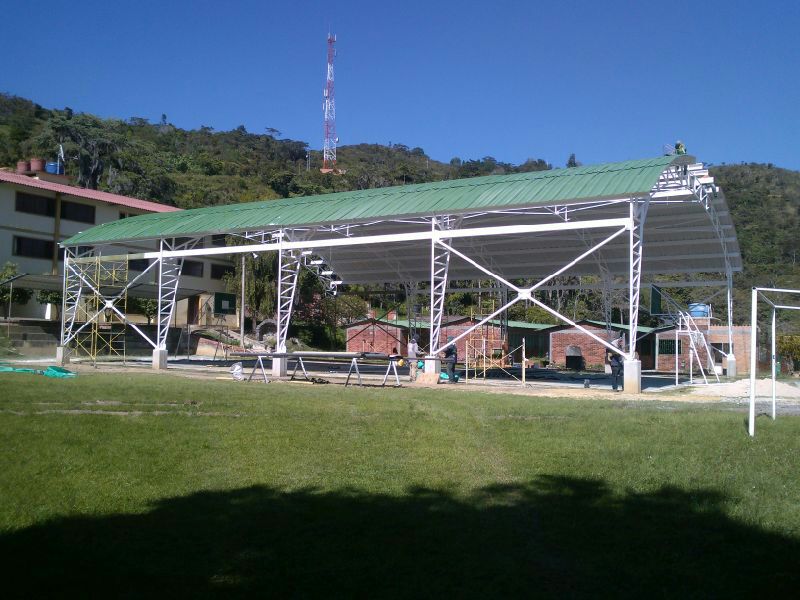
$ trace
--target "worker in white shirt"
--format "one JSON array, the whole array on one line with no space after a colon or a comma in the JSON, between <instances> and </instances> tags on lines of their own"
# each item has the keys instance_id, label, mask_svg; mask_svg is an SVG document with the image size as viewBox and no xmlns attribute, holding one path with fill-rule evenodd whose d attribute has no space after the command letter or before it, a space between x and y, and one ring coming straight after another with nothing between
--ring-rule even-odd
<instances>
[{"instance_id":1,"label":"worker in white shirt","mask_svg":"<svg viewBox=\"0 0 800 600\"><path fill-rule=\"evenodd\" d=\"M418 368L417 363L417 358L419 350L418 341L418 336L414 335L409 341L407 345L407 356L409 364L409 381L413 382L416 380Z\"/></svg>"}]
</instances>

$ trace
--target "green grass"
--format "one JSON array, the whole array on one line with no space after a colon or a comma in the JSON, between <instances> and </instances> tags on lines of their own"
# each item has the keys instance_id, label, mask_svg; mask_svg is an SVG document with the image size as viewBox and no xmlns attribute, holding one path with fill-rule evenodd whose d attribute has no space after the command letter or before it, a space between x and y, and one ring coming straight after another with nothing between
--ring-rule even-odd
<instances>
[{"instance_id":1,"label":"green grass","mask_svg":"<svg viewBox=\"0 0 800 600\"><path fill-rule=\"evenodd\" d=\"M82 375L66 382L19 374L0 375L0 552L5 570L3 588L22 595L141 596L147 595L396 596L744 596L788 594L798 589L800 556L800 417L760 418L755 440L745 436L744 413L714 407L665 403L551 399L434 389L362 389L273 383L269 385L122 373Z\"/></svg>"}]
</instances>

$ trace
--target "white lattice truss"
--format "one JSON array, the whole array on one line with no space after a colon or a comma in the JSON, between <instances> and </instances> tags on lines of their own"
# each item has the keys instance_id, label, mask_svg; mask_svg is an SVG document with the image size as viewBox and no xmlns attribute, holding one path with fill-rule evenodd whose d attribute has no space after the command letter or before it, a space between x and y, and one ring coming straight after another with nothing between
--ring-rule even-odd
<instances>
[{"instance_id":1,"label":"white lattice truss","mask_svg":"<svg viewBox=\"0 0 800 600\"><path fill-rule=\"evenodd\" d=\"M742 268L735 233L723 198L701 164L668 167L648 195L573 201L548 205L518 203L515 208L472 209L456 214L429 214L358 222L270 228L254 231L210 231L203 235L223 233L242 239L242 244L219 247L200 245L203 236L173 240L159 239L156 250L124 254L129 259L154 259L149 269L159 268L158 289L159 308L157 340L147 340L155 348L163 349L178 289L182 260L187 257L229 256L242 253L279 252L280 259L277 350L284 350L300 267L311 262L328 265L342 283L393 283L415 286L416 294L430 294L431 331L431 358L469 333L465 332L449 342L439 339L449 281L492 278L509 291L509 301L473 326L477 329L519 301L530 302L629 360L634 360L640 296L644 275L689 275L659 286L720 285L727 287L729 338L731 342L732 272ZM626 289L630 332L626 348L617 347L544 303L535 292L570 287L557 282L561 275L595 275L602 281L600 289ZM66 249L63 344L75 334L80 298L88 289L80 265L96 257L79 255L76 248ZM93 248L94 255L119 256L119 246L107 245ZM695 274L725 273L725 281L697 278ZM114 298L104 298L113 310Z\"/></svg>"},{"instance_id":2,"label":"white lattice truss","mask_svg":"<svg viewBox=\"0 0 800 600\"><path fill-rule=\"evenodd\" d=\"M286 352L286 342L292 308L294 302L300 265L300 250L290 250L280 249L279 254L278 304L277 320L278 324L276 345L278 352Z\"/></svg>"}]
</instances>

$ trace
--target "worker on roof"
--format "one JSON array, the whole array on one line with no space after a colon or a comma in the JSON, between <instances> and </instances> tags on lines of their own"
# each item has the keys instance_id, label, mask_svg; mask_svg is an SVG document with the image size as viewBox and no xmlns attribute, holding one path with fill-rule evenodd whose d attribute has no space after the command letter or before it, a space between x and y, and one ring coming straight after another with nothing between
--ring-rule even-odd
<instances>
[{"instance_id":1,"label":"worker on roof","mask_svg":"<svg viewBox=\"0 0 800 600\"><path fill-rule=\"evenodd\" d=\"M675 154L678 155L685 155L686 153L686 148L682 141L678 140L675 144Z\"/></svg>"}]
</instances>

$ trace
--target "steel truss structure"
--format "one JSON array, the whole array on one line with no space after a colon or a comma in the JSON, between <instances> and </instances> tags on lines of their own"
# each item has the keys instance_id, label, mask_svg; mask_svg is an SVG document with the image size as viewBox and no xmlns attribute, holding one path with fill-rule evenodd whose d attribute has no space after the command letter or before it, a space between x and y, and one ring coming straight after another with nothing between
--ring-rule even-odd
<instances>
[{"instance_id":1,"label":"steel truss structure","mask_svg":"<svg viewBox=\"0 0 800 600\"><path fill-rule=\"evenodd\" d=\"M751 327L750 350L750 376L748 433L752 438L755 434L755 417L756 382L758 363L757 327L757 312L759 298L771 307L771 319L770 340L771 344L770 357L772 389L771 398L771 419L776 420L776 365L777 361L776 350L776 324L778 310L800 310L800 290L796 289L753 287L751 293ZM774 300L775 295L784 297L788 295L794 297L794 302L783 302Z\"/></svg>"},{"instance_id":2,"label":"steel truss structure","mask_svg":"<svg viewBox=\"0 0 800 600\"><path fill-rule=\"evenodd\" d=\"M178 294L183 257L164 254L168 252L181 252L195 247L200 239L178 239L173 238L159 240L159 249L155 254L155 260L133 278L129 276L128 262L132 255L93 255L91 248L65 248L62 311L62 327L60 339L62 347L73 347L86 353L94 360L102 349L114 354L120 354L118 348L121 340L124 345L125 327L130 327L152 346L154 351L163 350L166 354L166 341ZM142 281L153 275L153 271L157 272L157 292L156 299L158 303L156 336L155 340L129 319L126 312L128 293ZM106 342L99 339L100 316L105 316L106 323L120 323L122 334L112 333Z\"/></svg>"},{"instance_id":3,"label":"steel truss structure","mask_svg":"<svg viewBox=\"0 0 800 600\"><path fill-rule=\"evenodd\" d=\"M672 275L669 285L722 283L710 277L698 283L696 274L724 274L728 293L728 320L730 337L732 272L742 269L737 240L724 197L700 163L667 165L649 193L543 203L521 199L512 207L478 208L415 215L291 226L277 226L251 230L208 231L182 240L154 239L156 250L129 254L127 258L150 259L159 271L159 324L157 340L148 340L155 349L163 349L178 286L182 258L246 253L279 252L280 263L277 349L284 352L300 266L312 263L325 264L337 279L332 284L395 284L414 290L415 296L430 294L431 344L425 370L436 371L439 352L469 334L469 330L450 340L440 340L444 302L449 282L491 279L509 291L508 302L473 325L476 329L521 301L538 306L626 359L626 370L635 380L631 389L638 391L640 378L635 353L641 288L662 275ZM615 346L542 301L540 292L558 288L561 276L593 276L606 288L626 289L628 299L629 341L624 349ZM76 255L71 249L64 283L70 306L90 287L77 265L97 258ZM242 238L242 244L208 248L199 243L205 235L223 233ZM94 247L94 254L113 258L125 240ZM69 341L75 316L66 309L63 342Z\"/></svg>"}]
</instances>

